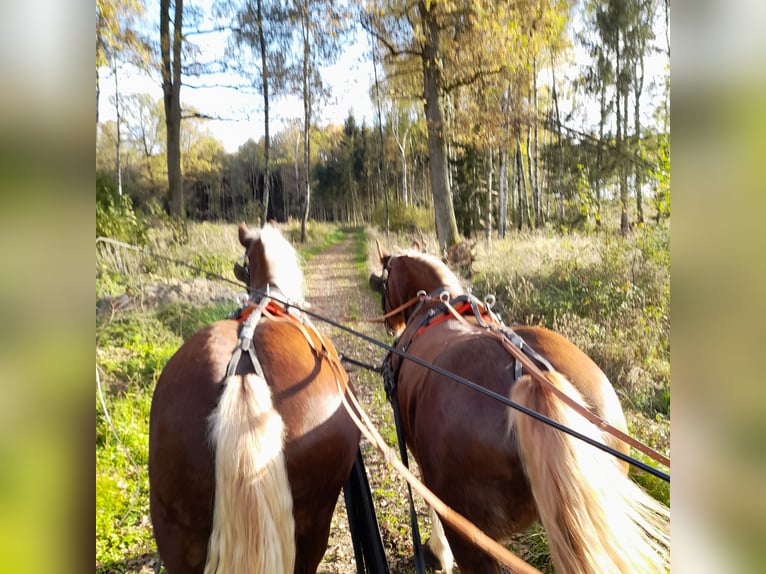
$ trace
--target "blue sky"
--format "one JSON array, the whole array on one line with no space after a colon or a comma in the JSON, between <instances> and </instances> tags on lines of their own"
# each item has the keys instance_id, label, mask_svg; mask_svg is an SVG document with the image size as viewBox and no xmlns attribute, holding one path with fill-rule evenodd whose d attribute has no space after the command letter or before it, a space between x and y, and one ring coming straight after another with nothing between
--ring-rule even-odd
<instances>
[{"instance_id":1,"label":"blue sky","mask_svg":"<svg viewBox=\"0 0 766 574\"><path fill-rule=\"evenodd\" d=\"M351 109L358 123L372 124L372 103L369 97L370 86L374 84L372 63L369 42L363 34L350 41L336 63L322 69L323 78L330 88L331 98L319 106L316 122L320 125L342 124ZM231 152L251 138L257 140L263 135L263 112L262 97L259 93L222 87L193 88L183 85L181 89L182 105L191 106L208 115L227 119L225 121L211 120L205 124L214 137L222 141L226 150ZM159 73L151 77L125 65L118 73L121 94L147 93L158 99L162 96ZM271 132L275 133L286 123L303 118L303 105L300 96L281 97L270 103ZM101 96L99 104L99 116L102 121L114 120L116 116L114 106L114 81L110 70L103 69L101 75ZM207 34L191 38L204 50L201 59L209 61L222 55L226 41L224 34ZM207 86L240 84L242 80L229 76L221 75L201 78L184 78L184 82L190 84L201 83ZM159 12L157 0L148 0L147 5L148 20ZM201 8L209 13L210 5L209 0L202 0ZM148 34L157 35L153 28Z\"/></svg>"},{"instance_id":2,"label":"blue sky","mask_svg":"<svg viewBox=\"0 0 766 574\"><path fill-rule=\"evenodd\" d=\"M324 80L330 86L331 98L319 107L315 122L321 126L331 123L342 124L351 109L358 123L372 124L374 116L369 91L374 82L372 62L368 37L361 33L350 41L336 63L322 70ZM206 121L206 126L213 136L223 142L226 151L233 152L250 138L257 140L263 135L263 112L261 95L251 90L238 90L220 87L193 88L183 85L181 95L183 105L194 107L204 114L227 119ZM159 76L149 77L126 66L119 72L120 90L123 94L142 92L159 99L162 95ZM291 96L272 101L270 112L272 134L278 132L284 124L303 118L303 107L300 97ZM222 58L226 40L224 34L206 34L192 37L203 51L201 59L207 61ZM102 93L99 108L99 115L103 122L116 118L113 102L114 84L110 71L102 70ZM578 129L588 129L597 123L596 102L581 101L582 110L569 126ZM184 79L189 84L202 83L208 86L239 84L241 80L224 75L198 79L194 78ZM557 71L559 83L566 77L571 81L578 72L577 62L581 64L586 57L581 49L575 49L571 56L573 63L561 73ZM660 81L665 72L666 59L661 54L650 59L646 70L656 81ZM157 0L147 0L147 26L153 26L147 34L156 35L158 26L151 22L159 13ZM648 80L644 96L657 102L663 95L659 85L653 91ZM562 115L572 108L571 94L563 93L560 102ZM664 46L664 21L658 16L657 43ZM537 83L541 86L550 82L550 71L542 70ZM193 4L209 14L211 0L199 0ZM644 106L644 126L650 121L651 106ZM202 28L209 28L211 24L203 23Z\"/></svg>"}]
</instances>

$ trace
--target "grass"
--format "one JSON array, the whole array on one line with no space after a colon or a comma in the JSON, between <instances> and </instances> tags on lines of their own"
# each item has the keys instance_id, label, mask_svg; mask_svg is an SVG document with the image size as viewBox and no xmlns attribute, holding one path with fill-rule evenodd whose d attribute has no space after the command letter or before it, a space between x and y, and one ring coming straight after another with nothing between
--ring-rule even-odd
<instances>
[{"instance_id":1,"label":"grass","mask_svg":"<svg viewBox=\"0 0 766 574\"><path fill-rule=\"evenodd\" d=\"M96 570L101 574L137 570L136 558L156 552L149 516L149 488L147 467L149 414L153 389L165 364L181 345L202 326L224 318L238 306L234 300L200 306L181 300L123 312L115 311L96 314L96 349L99 384L96 390ZM209 272L233 279L232 266L242 255L235 224L188 223L188 235L180 242L175 229L166 227L148 229L147 250L187 262ZM186 267L127 250L102 245L96 252L96 298L117 297L126 293L138 299L156 284L192 280L198 273ZM311 222L308 227L308 242L297 244L301 255L306 260L345 236L337 227ZM289 222L284 227L289 238L299 233L299 222Z\"/></svg>"},{"instance_id":2,"label":"grass","mask_svg":"<svg viewBox=\"0 0 766 574\"><path fill-rule=\"evenodd\" d=\"M494 308L508 325L521 324L543 325L565 335L587 353L605 372L614 386L625 411L630 434L669 457L670 443L670 290L669 227L644 226L638 228L626 238L612 232L559 234L550 230L527 232L510 231L505 240L477 241L473 280L462 280L479 297L494 293L497 300ZM544 572L551 572L551 565L544 533L539 526L533 526L515 537L511 548L527 561ZM439 253L435 235L400 232L380 236L381 243L392 252L409 248L415 239L428 253ZM670 502L669 484L642 471L631 471L631 476L654 497L669 506ZM376 251L371 247L368 262L369 269L378 274L381 270ZM634 449L633 456L649 464L656 464Z\"/></svg>"},{"instance_id":3,"label":"grass","mask_svg":"<svg viewBox=\"0 0 766 574\"><path fill-rule=\"evenodd\" d=\"M558 235L552 231L512 233L503 241L477 242L472 289L479 297L491 292L497 296L496 308L506 323L542 324L561 332L582 348L609 374L627 414L631 435L669 455L670 386L669 229L646 226L625 239L610 233ZM134 571L135 557L155 552L148 512L148 481L146 469L151 394L163 366L181 344L202 326L224 317L237 306L233 300L199 304L182 299L131 311L99 314L96 321L97 363L107 417L97 388L96 399L96 564L98 573ZM231 266L243 255L234 224L190 223L185 239L170 227L148 229L147 247L154 252L191 263L210 272L234 279ZM103 245L98 249L96 261L96 299L128 293L138 298L158 283L190 280L198 274L186 267ZM292 221L282 227L306 261L345 236L352 236L355 265L365 285L370 271L381 272L374 241L378 233L371 228L338 228L328 224L309 222L306 244L295 243L300 234L300 223ZM400 514L407 501L391 495L390 477L379 484L379 521L398 541L407 525ZM538 526L517 536L512 547L541 571L551 571L545 538ZM388 444L396 445L396 434L385 395L377 375L360 371L356 376L358 384L374 389L371 401L379 412L380 430ZM381 236L381 243L390 250L409 248L413 240L432 253L437 251L434 234L408 231ZM633 477L658 499L669 504L668 484L638 471ZM352 315L368 315L362 309L352 309ZM421 515L423 532L429 530ZM356 354L363 358L363 345ZM374 312L379 312L378 295Z\"/></svg>"}]
</instances>

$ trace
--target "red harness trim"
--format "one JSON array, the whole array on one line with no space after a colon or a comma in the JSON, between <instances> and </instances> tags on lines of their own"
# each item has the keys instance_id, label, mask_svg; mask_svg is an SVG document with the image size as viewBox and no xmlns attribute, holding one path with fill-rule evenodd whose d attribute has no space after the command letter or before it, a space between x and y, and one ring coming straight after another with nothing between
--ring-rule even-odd
<instances>
[{"instance_id":1,"label":"red harness trim","mask_svg":"<svg viewBox=\"0 0 766 574\"><path fill-rule=\"evenodd\" d=\"M294 316L289 313L282 307L278 305L273 301L269 301L264 309L273 315L280 317L284 317L297 320ZM237 319L238 322L243 322L253 311L257 306L253 304L249 304L240 314L240 315Z\"/></svg>"},{"instance_id":2,"label":"red harness trim","mask_svg":"<svg viewBox=\"0 0 766 574\"><path fill-rule=\"evenodd\" d=\"M421 334L430 327L454 318L454 317L449 311L445 309L442 314L434 318L426 324L422 326L417 330L413 339ZM455 307L454 308L457 314L464 316L469 315L474 316L472 307L469 301L464 301L464 302ZM485 313L481 313L481 318L489 317L489 315Z\"/></svg>"}]
</instances>

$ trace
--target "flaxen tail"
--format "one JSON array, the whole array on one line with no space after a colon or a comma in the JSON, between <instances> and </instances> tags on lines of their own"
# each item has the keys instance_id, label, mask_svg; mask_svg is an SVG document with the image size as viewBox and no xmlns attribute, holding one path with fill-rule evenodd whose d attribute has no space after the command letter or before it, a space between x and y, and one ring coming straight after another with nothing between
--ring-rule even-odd
<instances>
[{"instance_id":1,"label":"flaxen tail","mask_svg":"<svg viewBox=\"0 0 766 574\"><path fill-rule=\"evenodd\" d=\"M614 457L570 435L521 413L514 412L512 424L516 429L523 461L541 521L546 531L553 560L558 574L613 574L666 572L668 568L667 557L669 550L669 510L648 495L623 473ZM529 377L523 377L512 388L511 399L583 434L604 442L602 433L543 386ZM584 405L583 397L561 374L554 373L553 382L568 395Z\"/></svg>"},{"instance_id":2,"label":"flaxen tail","mask_svg":"<svg viewBox=\"0 0 766 574\"><path fill-rule=\"evenodd\" d=\"M210 417L210 439L215 451L215 475L216 479L213 528L209 543L205 574L256 574L293 573L295 558L293 503L287 475L283 450L284 438L284 426L282 418L273 408L270 389L265 380L253 374L242 376L236 375L228 378L217 408Z\"/></svg>"}]
</instances>

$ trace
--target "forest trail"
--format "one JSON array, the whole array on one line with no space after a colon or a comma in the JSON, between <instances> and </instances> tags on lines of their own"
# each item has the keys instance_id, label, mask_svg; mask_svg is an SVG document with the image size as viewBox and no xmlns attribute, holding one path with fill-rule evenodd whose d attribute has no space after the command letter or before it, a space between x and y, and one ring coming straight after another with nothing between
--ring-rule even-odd
<instances>
[{"instance_id":1,"label":"forest trail","mask_svg":"<svg viewBox=\"0 0 766 574\"><path fill-rule=\"evenodd\" d=\"M391 341L381 323L370 323L359 319L370 318L381 314L380 299L369 288L366 278L356 264L355 239L348 234L344 239L322 252L311 257L304 269L306 284L305 294L313 312L336 321L350 328L387 343ZM362 450L387 558L391 574L403 573L412 568L412 544L410 535L406 485L396 472L384 462L379 452L363 439ZM357 397L379 430L392 446L389 436L395 438L390 406L385 399L382 377L377 373L344 364L349 372ZM356 574L356 567L343 496L341 492L334 515L327 550L318 570L318 574ZM338 353L377 367L381 364L385 354L385 350L326 323L312 319L317 328L330 337ZM426 514L426 506L420 501L415 503L422 520Z\"/></svg>"}]
</instances>

